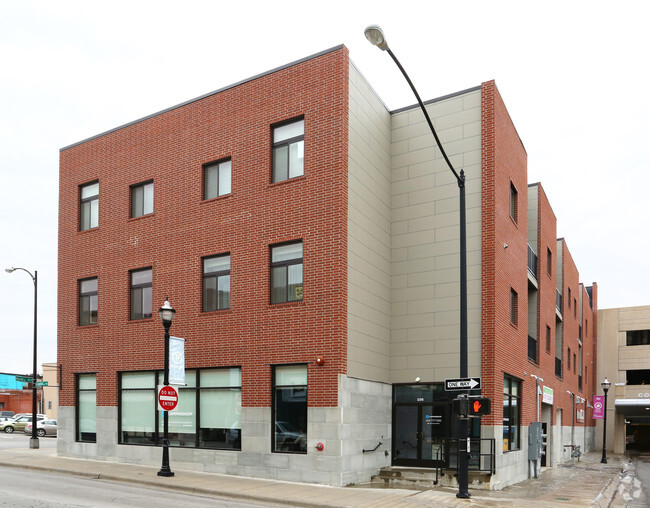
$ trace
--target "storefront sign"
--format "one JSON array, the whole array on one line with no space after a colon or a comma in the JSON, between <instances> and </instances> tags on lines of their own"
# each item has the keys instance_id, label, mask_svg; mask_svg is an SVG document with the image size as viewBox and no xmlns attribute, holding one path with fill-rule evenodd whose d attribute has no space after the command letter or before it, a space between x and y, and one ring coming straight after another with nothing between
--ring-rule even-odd
<instances>
[{"instance_id":1,"label":"storefront sign","mask_svg":"<svg viewBox=\"0 0 650 508\"><path fill-rule=\"evenodd\" d=\"M552 388L543 385L542 390L542 402L548 404L553 404L554 397L553 390Z\"/></svg>"},{"instance_id":2,"label":"storefront sign","mask_svg":"<svg viewBox=\"0 0 650 508\"><path fill-rule=\"evenodd\" d=\"M604 419L604 396L600 395L594 395L593 400L593 419Z\"/></svg>"}]
</instances>

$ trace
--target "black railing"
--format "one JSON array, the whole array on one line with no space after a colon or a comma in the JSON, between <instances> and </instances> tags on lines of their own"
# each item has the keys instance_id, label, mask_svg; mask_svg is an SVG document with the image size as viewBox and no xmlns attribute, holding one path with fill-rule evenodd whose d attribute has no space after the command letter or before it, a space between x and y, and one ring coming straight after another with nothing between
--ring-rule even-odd
<instances>
[{"instance_id":1,"label":"black railing","mask_svg":"<svg viewBox=\"0 0 650 508\"><path fill-rule=\"evenodd\" d=\"M538 279L537 275L538 265L538 257L529 244L528 246L528 258L527 263L528 269L535 278L536 280Z\"/></svg>"},{"instance_id":2,"label":"black railing","mask_svg":"<svg viewBox=\"0 0 650 508\"><path fill-rule=\"evenodd\" d=\"M495 455L495 439L491 438L470 438L470 447L468 465L469 471L482 472L492 474L496 474ZM444 453L443 468L455 470L458 471L459 457L459 453L467 453L467 445L465 439L460 439L453 438L449 439L444 439Z\"/></svg>"},{"instance_id":3,"label":"black railing","mask_svg":"<svg viewBox=\"0 0 650 508\"><path fill-rule=\"evenodd\" d=\"M538 343L537 339L529 335L528 338L528 358L535 363L538 363Z\"/></svg>"}]
</instances>

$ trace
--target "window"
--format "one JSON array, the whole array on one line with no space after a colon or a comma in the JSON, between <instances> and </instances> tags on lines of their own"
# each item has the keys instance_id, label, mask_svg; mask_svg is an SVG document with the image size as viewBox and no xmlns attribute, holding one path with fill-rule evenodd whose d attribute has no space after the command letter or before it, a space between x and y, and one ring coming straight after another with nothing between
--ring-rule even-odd
<instances>
[{"instance_id":1,"label":"window","mask_svg":"<svg viewBox=\"0 0 650 508\"><path fill-rule=\"evenodd\" d=\"M198 447L203 448L232 449L241 449L241 368L226 368L224 369L209 369L199 371L200 386L199 393L199 402L200 414Z\"/></svg>"},{"instance_id":2,"label":"window","mask_svg":"<svg viewBox=\"0 0 650 508\"><path fill-rule=\"evenodd\" d=\"M536 338L528 334L528 359L535 363L538 363L538 342Z\"/></svg>"},{"instance_id":3,"label":"window","mask_svg":"<svg viewBox=\"0 0 650 508\"><path fill-rule=\"evenodd\" d=\"M650 345L650 330L635 330L631 331L626 331L626 346Z\"/></svg>"},{"instance_id":4,"label":"window","mask_svg":"<svg viewBox=\"0 0 650 508\"><path fill-rule=\"evenodd\" d=\"M288 366L278 366L274 367L273 390L273 413L272 452L288 452L307 453L307 365L290 365Z\"/></svg>"},{"instance_id":5,"label":"window","mask_svg":"<svg viewBox=\"0 0 650 508\"><path fill-rule=\"evenodd\" d=\"M203 312L227 309L230 307L230 254L220 256L208 257L203 259Z\"/></svg>"},{"instance_id":6,"label":"window","mask_svg":"<svg viewBox=\"0 0 650 508\"><path fill-rule=\"evenodd\" d=\"M99 182L93 182L80 187L80 230L83 231L98 227L98 205L99 201L98 197L99 189Z\"/></svg>"},{"instance_id":7,"label":"window","mask_svg":"<svg viewBox=\"0 0 650 508\"><path fill-rule=\"evenodd\" d=\"M231 193L231 160L229 159L206 165L204 167L204 186L203 199L206 200Z\"/></svg>"},{"instance_id":8,"label":"window","mask_svg":"<svg viewBox=\"0 0 650 508\"><path fill-rule=\"evenodd\" d=\"M120 398L119 403L120 425L119 440L120 444L155 444L155 421L158 415L156 400L156 380L154 372L135 372L120 374Z\"/></svg>"},{"instance_id":9,"label":"window","mask_svg":"<svg viewBox=\"0 0 650 508\"><path fill-rule=\"evenodd\" d=\"M568 307L571 308L572 292L570 287L568 287Z\"/></svg>"},{"instance_id":10,"label":"window","mask_svg":"<svg viewBox=\"0 0 650 508\"><path fill-rule=\"evenodd\" d=\"M574 352L573 357L573 372L575 375L576 371L576 355Z\"/></svg>"},{"instance_id":11,"label":"window","mask_svg":"<svg viewBox=\"0 0 650 508\"><path fill-rule=\"evenodd\" d=\"M304 175L304 120L293 121L273 128L273 182L278 182Z\"/></svg>"},{"instance_id":12,"label":"window","mask_svg":"<svg viewBox=\"0 0 650 508\"><path fill-rule=\"evenodd\" d=\"M134 218L153 213L154 185L153 181L149 181L141 184L135 185L131 187L131 217Z\"/></svg>"},{"instance_id":13,"label":"window","mask_svg":"<svg viewBox=\"0 0 650 508\"><path fill-rule=\"evenodd\" d=\"M303 299L303 246L302 242L295 242L271 247L271 304L295 301L299 301Z\"/></svg>"},{"instance_id":14,"label":"window","mask_svg":"<svg viewBox=\"0 0 650 508\"><path fill-rule=\"evenodd\" d=\"M574 318L578 317L577 316L577 301L575 297L574 299Z\"/></svg>"},{"instance_id":15,"label":"window","mask_svg":"<svg viewBox=\"0 0 650 508\"><path fill-rule=\"evenodd\" d=\"M79 325L83 326L97 324L98 316L98 278L89 278L91 279L79 280Z\"/></svg>"},{"instance_id":16,"label":"window","mask_svg":"<svg viewBox=\"0 0 650 508\"><path fill-rule=\"evenodd\" d=\"M96 442L96 374L77 374L77 388L76 427L77 431L76 438L78 442Z\"/></svg>"},{"instance_id":17,"label":"window","mask_svg":"<svg viewBox=\"0 0 650 508\"><path fill-rule=\"evenodd\" d=\"M152 318L152 271L149 267L148 269L139 270L130 272L130 319L135 320Z\"/></svg>"},{"instance_id":18,"label":"window","mask_svg":"<svg viewBox=\"0 0 650 508\"><path fill-rule=\"evenodd\" d=\"M550 277L552 273L552 251L547 246L547 272Z\"/></svg>"},{"instance_id":19,"label":"window","mask_svg":"<svg viewBox=\"0 0 650 508\"><path fill-rule=\"evenodd\" d=\"M518 295L515 290L511 288L510 297L510 317L512 325L517 326L518 324Z\"/></svg>"},{"instance_id":20,"label":"window","mask_svg":"<svg viewBox=\"0 0 650 508\"><path fill-rule=\"evenodd\" d=\"M520 381L506 374L504 378L503 420L503 451L519 450L520 446Z\"/></svg>"},{"instance_id":21,"label":"window","mask_svg":"<svg viewBox=\"0 0 650 508\"><path fill-rule=\"evenodd\" d=\"M513 183L511 181L510 186L510 216L516 224L518 221L518 192Z\"/></svg>"},{"instance_id":22,"label":"window","mask_svg":"<svg viewBox=\"0 0 650 508\"><path fill-rule=\"evenodd\" d=\"M550 326L547 325L546 328L546 352L549 353L550 353L551 349L551 330Z\"/></svg>"},{"instance_id":23,"label":"window","mask_svg":"<svg viewBox=\"0 0 650 508\"><path fill-rule=\"evenodd\" d=\"M570 371L571 369L571 350L572 349L568 348L567 359L567 370Z\"/></svg>"},{"instance_id":24,"label":"window","mask_svg":"<svg viewBox=\"0 0 650 508\"><path fill-rule=\"evenodd\" d=\"M186 370L186 385L178 387L179 392L179 404L173 412L168 413L168 435L171 446L194 448L229 449L241 450L241 368L219 368L219 369ZM159 444L162 438L164 421L157 407L157 384L162 384L163 372L129 372L120 374L120 394L119 407L120 417L119 444Z\"/></svg>"}]
</instances>

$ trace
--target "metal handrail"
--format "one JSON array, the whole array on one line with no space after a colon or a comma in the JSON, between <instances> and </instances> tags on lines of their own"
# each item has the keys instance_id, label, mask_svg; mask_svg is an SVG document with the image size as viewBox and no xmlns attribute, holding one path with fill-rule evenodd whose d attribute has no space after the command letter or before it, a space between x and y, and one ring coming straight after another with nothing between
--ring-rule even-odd
<instances>
[{"instance_id":1,"label":"metal handrail","mask_svg":"<svg viewBox=\"0 0 650 508\"><path fill-rule=\"evenodd\" d=\"M468 468L470 471L483 472L491 474L496 474L495 452L496 452L496 442L494 438L469 438L470 442L469 463ZM457 438L446 438L442 439L446 453L446 459L443 460L448 469L458 470L459 459L461 451L458 445L460 440ZM485 444L490 451L483 453L480 451L486 448ZM454 465L450 459L453 457L456 459ZM463 448L467 443L462 438ZM451 449L455 447L455 451Z\"/></svg>"}]
</instances>

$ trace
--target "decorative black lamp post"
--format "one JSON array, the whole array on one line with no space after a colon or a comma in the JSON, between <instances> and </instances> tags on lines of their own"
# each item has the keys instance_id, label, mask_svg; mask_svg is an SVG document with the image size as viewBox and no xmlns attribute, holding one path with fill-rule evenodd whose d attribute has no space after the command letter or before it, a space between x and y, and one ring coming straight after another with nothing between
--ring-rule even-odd
<instances>
[{"instance_id":1,"label":"decorative black lamp post","mask_svg":"<svg viewBox=\"0 0 650 508\"><path fill-rule=\"evenodd\" d=\"M451 163L441 143L426 109L415 87L401 64L388 46L386 39L380 27L376 25L366 27L364 33L369 42L383 51L387 51L404 76L416 98L442 155L455 178L459 189L460 233L460 377L465 379L468 375L468 346L467 323L467 289L466 218L465 175L463 169L457 172ZM469 428L469 421L461 417L458 430L459 441L458 478L459 487L458 498L469 498L468 482Z\"/></svg>"},{"instance_id":2,"label":"decorative black lamp post","mask_svg":"<svg viewBox=\"0 0 650 508\"><path fill-rule=\"evenodd\" d=\"M164 347L164 386L168 386L169 382L169 360L170 338L169 331L176 311L170 304L167 297L162 307L158 311L165 331L164 338L165 342ZM170 468L169 457L168 422L168 411L164 410L163 415L162 464L161 469L156 475L170 477L175 475Z\"/></svg>"},{"instance_id":3,"label":"decorative black lamp post","mask_svg":"<svg viewBox=\"0 0 650 508\"><path fill-rule=\"evenodd\" d=\"M602 456L601 463L607 464L606 451L606 436L607 414L607 393L611 386L611 381L610 383L607 378L600 384L604 392L604 408L603 431L603 439Z\"/></svg>"},{"instance_id":4,"label":"decorative black lamp post","mask_svg":"<svg viewBox=\"0 0 650 508\"><path fill-rule=\"evenodd\" d=\"M6 273L11 273L17 270L25 271L32 279L34 284L34 314L33 319L34 323L33 338L33 368L32 391L32 432L29 444L30 449L39 449L39 440L37 436L37 388L36 384L37 378L37 271L35 270L33 276L31 272L23 268L17 267L5 268Z\"/></svg>"}]
</instances>

